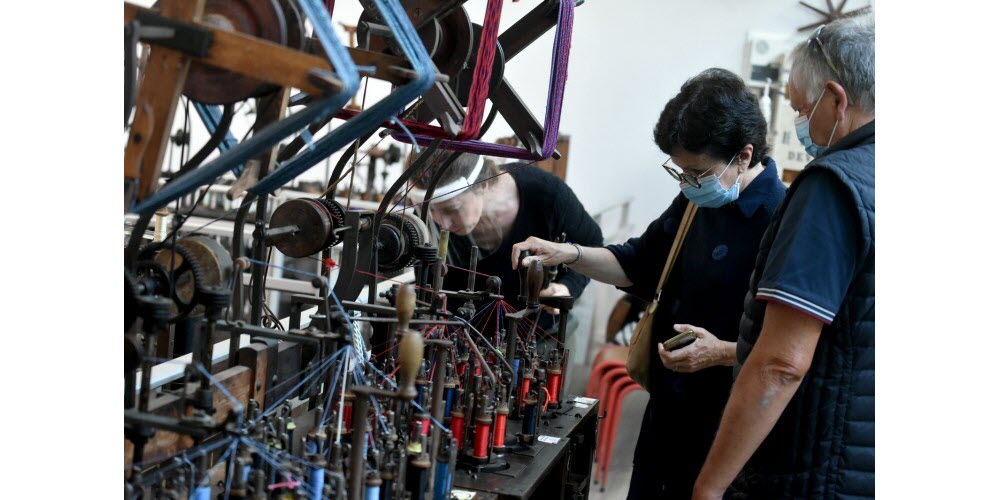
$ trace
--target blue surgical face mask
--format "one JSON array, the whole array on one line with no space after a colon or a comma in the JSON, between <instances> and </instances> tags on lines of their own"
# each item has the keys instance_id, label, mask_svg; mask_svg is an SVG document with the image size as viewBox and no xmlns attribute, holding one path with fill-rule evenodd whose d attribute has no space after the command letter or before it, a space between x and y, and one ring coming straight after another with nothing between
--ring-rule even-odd
<instances>
[{"instance_id":1,"label":"blue surgical face mask","mask_svg":"<svg viewBox=\"0 0 1000 500\"><path fill-rule=\"evenodd\" d=\"M834 132L839 124L838 119L831 131L831 136L827 142L827 146L820 146L812 142L809 130L811 118L815 113L819 103L825 93L825 87L814 105L814 106L808 117L804 116L797 117L794 122L798 139L805 149L808 154L815 158L821 155L829 146L832 140Z\"/></svg>"},{"instance_id":2,"label":"blue surgical face mask","mask_svg":"<svg viewBox=\"0 0 1000 500\"><path fill-rule=\"evenodd\" d=\"M726 172L736 157L735 155L723 171L719 176L709 175L704 178L699 178L700 187L694 187L693 185L682 183L681 189L683 193L688 199L699 207L710 208L717 208L734 201L739 197L740 187L740 178L728 189L723 188L720 181L721 176Z\"/></svg>"}]
</instances>

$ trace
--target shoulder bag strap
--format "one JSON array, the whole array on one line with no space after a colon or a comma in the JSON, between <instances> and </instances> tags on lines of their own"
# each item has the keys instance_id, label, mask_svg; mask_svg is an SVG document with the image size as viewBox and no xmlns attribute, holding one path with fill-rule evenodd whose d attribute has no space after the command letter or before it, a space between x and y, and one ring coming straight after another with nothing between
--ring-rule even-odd
<instances>
[{"instance_id":1,"label":"shoulder bag strap","mask_svg":"<svg viewBox=\"0 0 1000 500\"><path fill-rule=\"evenodd\" d=\"M688 203L679 225L677 233L673 242L667 259L653 300L658 303L660 299L661 292L668 278L672 268L677 258L682 245L697 209L697 205L692 202L688 201Z\"/></svg>"}]
</instances>

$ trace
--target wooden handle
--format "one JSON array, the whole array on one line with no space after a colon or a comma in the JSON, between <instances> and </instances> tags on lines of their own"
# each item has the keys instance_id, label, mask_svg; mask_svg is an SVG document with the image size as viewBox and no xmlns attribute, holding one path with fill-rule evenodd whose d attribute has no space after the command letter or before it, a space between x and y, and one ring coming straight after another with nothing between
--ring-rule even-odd
<instances>
[{"instance_id":1,"label":"wooden handle","mask_svg":"<svg viewBox=\"0 0 1000 500\"><path fill-rule=\"evenodd\" d=\"M408 330L410 321L413 315L415 307L415 294L410 284L401 284L396 299L396 309L398 324L398 331L403 331Z\"/></svg>"},{"instance_id":2,"label":"wooden handle","mask_svg":"<svg viewBox=\"0 0 1000 500\"><path fill-rule=\"evenodd\" d=\"M450 233L448 230L441 230L439 234L438 258L443 261L447 258Z\"/></svg>"},{"instance_id":3,"label":"wooden handle","mask_svg":"<svg viewBox=\"0 0 1000 500\"><path fill-rule=\"evenodd\" d=\"M415 378L420 368L423 357L424 343L422 336L416 332L412 331L407 331L403 336L400 346L399 353L399 393L405 399L412 399L416 397Z\"/></svg>"},{"instance_id":4,"label":"wooden handle","mask_svg":"<svg viewBox=\"0 0 1000 500\"><path fill-rule=\"evenodd\" d=\"M542 263L537 260L533 260L528 268L527 277L528 296L527 303L528 307L539 307L539 295L544 279L544 269Z\"/></svg>"}]
</instances>

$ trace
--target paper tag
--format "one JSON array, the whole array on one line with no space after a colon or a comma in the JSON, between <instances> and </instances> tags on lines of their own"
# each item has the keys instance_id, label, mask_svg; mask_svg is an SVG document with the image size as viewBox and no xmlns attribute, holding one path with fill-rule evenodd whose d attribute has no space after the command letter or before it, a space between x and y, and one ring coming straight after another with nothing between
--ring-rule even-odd
<instances>
[{"instance_id":1,"label":"paper tag","mask_svg":"<svg viewBox=\"0 0 1000 500\"><path fill-rule=\"evenodd\" d=\"M577 402L575 402L574 405L575 407L580 408L589 408L593 405Z\"/></svg>"},{"instance_id":2,"label":"paper tag","mask_svg":"<svg viewBox=\"0 0 1000 500\"><path fill-rule=\"evenodd\" d=\"M575 397L574 400L577 403L587 405L587 406L595 404L598 400L593 398L583 397Z\"/></svg>"},{"instance_id":3,"label":"paper tag","mask_svg":"<svg viewBox=\"0 0 1000 500\"><path fill-rule=\"evenodd\" d=\"M473 500L477 494L475 492L466 490L452 489L451 498L457 500Z\"/></svg>"},{"instance_id":4,"label":"paper tag","mask_svg":"<svg viewBox=\"0 0 1000 500\"><path fill-rule=\"evenodd\" d=\"M559 443L561 438L552 436L545 435L541 435L538 437L538 441L545 443L552 444L557 444Z\"/></svg>"}]
</instances>

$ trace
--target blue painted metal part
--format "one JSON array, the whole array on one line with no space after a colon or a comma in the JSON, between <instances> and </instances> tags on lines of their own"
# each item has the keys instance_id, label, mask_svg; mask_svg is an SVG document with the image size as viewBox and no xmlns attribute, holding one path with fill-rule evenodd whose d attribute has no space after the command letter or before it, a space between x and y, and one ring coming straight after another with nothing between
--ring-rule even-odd
<instances>
[{"instance_id":1,"label":"blue painted metal part","mask_svg":"<svg viewBox=\"0 0 1000 500\"><path fill-rule=\"evenodd\" d=\"M198 102L193 102L195 109L207 130L210 135L215 133L222 116L221 106L208 105ZM227 131L225 136L218 146L220 154L236 146L238 142L231 132ZM241 164L232 168L231 172L238 177L243 174L244 166Z\"/></svg>"},{"instance_id":2,"label":"blue painted metal part","mask_svg":"<svg viewBox=\"0 0 1000 500\"><path fill-rule=\"evenodd\" d=\"M315 29L315 33L324 49L337 76L343 84L343 91L321 99L297 113L269 125L246 141L230 149L211 162L176 179L133 208L132 211L141 214L148 214L212 181L232 168L262 153L285 138L298 132L309 124L341 109L357 91L360 85L360 75L354 62L333 31L332 22L319 0L299 0L301 6ZM398 11L402 12L397 3Z\"/></svg>"},{"instance_id":3,"label":"blue painted metal part","mask_svg":"<svg viewBox=\"0 0 1000 500\"><path fill-rule=\"evenodd\" d=\"M390 95L373 105L316 142L314 148L303 152L285 162L278 168L248 190L252 194L259 195L271 192L303 173L363 134L376 129L384 122L398 114L406 105L425 93L433 85L436 69L416 31L397 0L375 0L374 3L382 15L385 25L389 27L404 55L411 64L417 75L413 80L393 91Z\"/></svg>"},{"instance_id":4,"label":"blue painted metal part","mask_svg":"<svg viewBox=\"0 0 1000 500\"><path fill-rule=\"evenodd\" d=\"M435 465L434 491L433 500L447 500L450 496L452 485L452 472L447 461L437 461Z\"/></svg>"}]
</instances>

